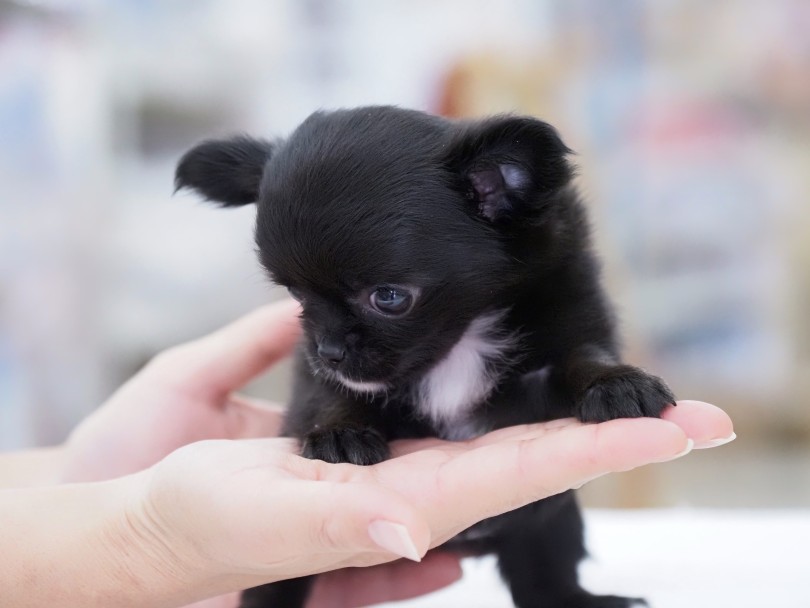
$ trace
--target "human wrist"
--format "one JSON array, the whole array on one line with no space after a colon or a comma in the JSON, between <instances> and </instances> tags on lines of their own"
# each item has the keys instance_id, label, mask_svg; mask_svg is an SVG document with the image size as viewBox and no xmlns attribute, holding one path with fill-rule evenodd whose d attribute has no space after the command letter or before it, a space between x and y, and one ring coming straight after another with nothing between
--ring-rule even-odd
<instances>
[{"instance_id":1,"label":"human wrist","mask_svg":"<svg viewBox=\"0 0 810 608\"><path fill-rule=\"evenodd\" d=\"M199 581L184 560L174 561L172 540L141 533L139 509L143 481L138 474L105 482L81 484L68 484L37 488L0 490L0 521L4 522L0 535L0 588L4 589L4 604L16 608L58 605L64 608L159 608L183 605L201 597Z\"/></svg>"}]
</instances>

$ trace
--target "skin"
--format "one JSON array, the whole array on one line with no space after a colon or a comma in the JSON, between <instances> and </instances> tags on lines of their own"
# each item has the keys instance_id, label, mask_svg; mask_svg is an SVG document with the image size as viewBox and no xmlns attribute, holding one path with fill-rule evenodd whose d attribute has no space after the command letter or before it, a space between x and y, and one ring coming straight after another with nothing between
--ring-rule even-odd
<instances>
[{"instance_id":1,"label":"skin","mask_svg":"<svg viewBox=\"0 0 810 608\"><path fill-rule=\"evenodd\" d=\"M451 583L461 576L457 557L431 552L421 563L403 560L371 539L368 525L382 521L404 527L420 556L477 521L582 484L600 475L679 457L691 446L709 447L733 435L729 416L707 403L685 401L664 411L663 419L625 419L589 425L570 420L503 429L468 442L410 441L393 444L393 459L373 466L334 465L300 458L294 441L274 437L282 421L278 406L234 395L234 391L289 353L299 334L296 303L287 301L262 308L205 338L163 352L76 429L62 447L0 456L0 493L0 583L8 606L156 607L195 604L209 608L234 608L240 589L290 577L323 572L308 605L312 608L346 608L418 596Z\"/></svg>"}]
</instances>

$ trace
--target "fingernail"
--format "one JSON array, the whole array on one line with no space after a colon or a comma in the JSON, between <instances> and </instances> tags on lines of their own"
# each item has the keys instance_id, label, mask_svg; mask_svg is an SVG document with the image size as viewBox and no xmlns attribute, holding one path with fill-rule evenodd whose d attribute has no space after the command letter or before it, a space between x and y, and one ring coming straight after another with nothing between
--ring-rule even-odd
<instances>
[{"instance_id":1,"label":"fingernail","mask_svg":"<svg viewBox=\"0 0 810 608\"><path fill-rule=\"evenodd\" d=\"M736 433L732 432L732 434L726 437L713 439L702 442L694 446L697 449L705 449L717 447L731 442L736 439Z\"/></svg>"},{"instance_id":2,"label":"fingernail","mask_svg":"<svg viewBox=\"0 0 810 608\"><path fill-rule=\"evenodd\" d=\"M680 452L670 457L668 457L658 462L665 462L679 458L689 453L694 447L694 441L691 439L687 439L687 443L685 448Z\"/></svg>"},{"instance_id":3,"label":"fingernail","mask_svg":"<svg viewBox=\"0 0 810 608\"><path fill-rule=\"evenodd\" d=\"M383 520L376 520L369 525L368 532L371 539L379 546L387 551L408 559L419 562L421 561L421 557L413 540L408 530L404 525Z\"/></svg>"}]
</instances>

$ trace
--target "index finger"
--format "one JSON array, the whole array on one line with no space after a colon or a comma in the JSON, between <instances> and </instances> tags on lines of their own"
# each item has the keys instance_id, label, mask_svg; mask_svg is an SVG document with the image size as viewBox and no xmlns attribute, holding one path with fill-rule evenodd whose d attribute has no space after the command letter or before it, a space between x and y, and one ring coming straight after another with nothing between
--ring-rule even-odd
<instances>
[{"instance_id":1,"label":"index finger","mask_svg":"<svg viewBox=\"0 0 810 608\"><path fill-rule=\"evenodd\" d=\"M510 439L455 453L427 476L422 470L423 479L432 479L430 492L416 486L416 500L420 501L433 521L432 528L439 534L436 540L440 542L479 521L576 487L602 474L627 470L650 463L670 460L687 452L692 443L680 427L665 420L646 418L614 420L600 424L568 426L549 433L540 428L536 436L527 436L519 440Z\"/></svg>"},{"instance_id":2,"label":"index finger","mask_svg":"<svg viewBox=\"0 0 810 608\"><path fill-rule=\"evenodd\" d=\"M296 300L286 299L262 307L204 337L173 348L162 360L171 373L175 384L180 384L186 393L199 393L203 397L223 398L228 394L244 385L271 365L291 352L301 332L298 317L300 307Z\"/></svg>"}]
</instances>

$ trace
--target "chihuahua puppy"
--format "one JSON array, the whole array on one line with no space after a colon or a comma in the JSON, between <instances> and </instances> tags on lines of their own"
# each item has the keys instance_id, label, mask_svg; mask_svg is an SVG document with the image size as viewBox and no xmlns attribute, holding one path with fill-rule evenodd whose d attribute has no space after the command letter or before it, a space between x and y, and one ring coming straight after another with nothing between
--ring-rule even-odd
<instances>
[{"instance_id":1,"label":"chihuahua puppy","mask_svg":"<svg viewBox=\"0 0 810 608\"><path fill-rule=\"evenodd\" d=\"M257 203L256 239L260 260L273 280L301 302L304 337L299 350L293 397L284 432L301 440L303 456L334 463L375 464L388 458L392 439L435 436L451 440L468 439L500 427L572 416L589 423L624 417L657 416L675 398L662 380L620 360L613 312L601 285L584 208L572 184L569 150L551 126L534 118L510 116L459 122L394 107L370 107L312 114L285 140L268 141L244 137L203 142L186 153L177 166L175 183L225 207ZM582 518L571 491L475 525L444 547L478 553L494 552L518 608L626 608L634 599L592 595L579 586L576 567L585 555ZM250 589L243 594L243 608L301 608L307 598L312 576Z\"/></svg>"}]
</instances>

